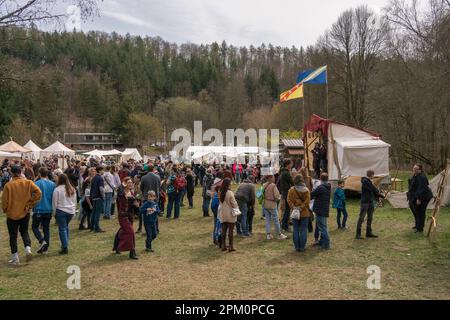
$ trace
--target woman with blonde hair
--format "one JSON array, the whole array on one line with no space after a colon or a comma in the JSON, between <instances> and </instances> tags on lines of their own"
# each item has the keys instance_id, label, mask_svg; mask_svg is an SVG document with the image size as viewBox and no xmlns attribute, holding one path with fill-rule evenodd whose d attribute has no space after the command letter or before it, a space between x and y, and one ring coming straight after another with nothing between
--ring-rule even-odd
<instances>
[{"instance_id":1,"label":"woman with blonde hair","mask_svg":"<svg viewBox=\"0 0 450 320\"><path fill-rule=\"evenodd\" d=\"M226 236L228 230L229 244L228 251L231 252L235 251L233 244L233 235L234 225L236 224L237 218L235 213L239 208L238 204L235 198L234 194L230 189L231 179L225 178L222 183L219 195L219 199L220 205L218 212L218 217L221 222L221 226L222 230L221 236L222 246L221 244L222 251L227 251L226 242Z\"/></svg>"}]
</instances>

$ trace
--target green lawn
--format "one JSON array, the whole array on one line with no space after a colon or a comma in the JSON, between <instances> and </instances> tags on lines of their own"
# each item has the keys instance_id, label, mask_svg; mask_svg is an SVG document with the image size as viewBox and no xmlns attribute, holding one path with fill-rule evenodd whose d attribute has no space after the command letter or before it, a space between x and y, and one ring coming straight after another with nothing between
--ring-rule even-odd
<instances>
[{"instance_id":1,"label":"green lawn","mask_svg":"<svg viewBox=\"0 0 450 320\"><path fill-rule=\"evenodd\" d=\"M196 189L195 210L182 209L181 219L177 221L160 220L160 234L154 242L156 253L144 253L144 236L136 235L139 261L130 261L126 253L119 255L112 254L112 241L118 226L117 220L101 221L102 226L107 232L101 235L77 230L77 220L71 223L71 243L69 256L58 256L59 242L56 226L52 223L52 242L49 256L34 255L32 262L25 264L22 247L19 252L24 263L18 267L8 266L9 248L6 226L3 213L0 228L0 299L450 299L450 209L442 209L438 219L438 229L431 240L411 232L412 216L408 210L396 210L387 205L375 212L374 230L381 238L366 240L353 240L358 209L358 202L349 201L349 231L337 231L333 209L329 221L332 249L324 252L310 246L312 237L308 236L308 247L306 252L298 253L293 249L292 240L265 240L264 221L260 219L260 212L258 208L254 226L254 236L249 239L236 239L236 253L223 253L211 242L212 218L202 218L200 190ZM78 265L81 269L81 290L70 290L65 286L68 275L65 271L69 265ZM370 264L381 267L381 290L369 290L366 286L367 274L366 269ZM33 238L33 252L37 247L37 241Z\"/></svg>"}]
</instances>

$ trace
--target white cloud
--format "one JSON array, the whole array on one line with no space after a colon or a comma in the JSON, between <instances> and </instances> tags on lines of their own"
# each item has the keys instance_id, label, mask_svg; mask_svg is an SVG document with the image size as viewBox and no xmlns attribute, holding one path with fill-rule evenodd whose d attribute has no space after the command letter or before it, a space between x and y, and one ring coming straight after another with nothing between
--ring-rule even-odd
<instances>
[{"instance_id":1,"label":"white cloud","mask_svg":"<svg viewBox=\"0 0 450 320\"><path fill-rule=\"evenodd\" d=\"M105 11L101 13L105 16L113 18L121 21L125 23L137 26L147 26L146 22L138 18L128 14L124 13Z\"/></svg>"}]
</instances>

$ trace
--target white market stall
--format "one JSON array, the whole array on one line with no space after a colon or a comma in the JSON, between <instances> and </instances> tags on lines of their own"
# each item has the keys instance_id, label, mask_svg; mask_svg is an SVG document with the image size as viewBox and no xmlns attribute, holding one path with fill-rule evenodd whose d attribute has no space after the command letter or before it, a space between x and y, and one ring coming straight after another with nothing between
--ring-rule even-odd
<instances>
[{"instance_id":1,"label":"white market stall","mask_svg":"<svg viewBox=\"0 0 450 320\"><path fill-rule=\"evenodd\" d=\"M12 153L27 153L31 152L31 150L25 147L23 147L17 143L12 140L11 140L6 143L0 146L0 151Z\"/></svg>"},{"instance_id":2,"label":"white market stall","mask_svg":"<svg viewBox=\"0 0 450 320\"><path fill-rule=\"evenodd\" d=\"M139 152L136 148L128 148L121 152L122 156L121 162L128 162L126 161L133 159L131 160L139 161L143 160L143 159Z\"/></svg>"},{"instance_id":3,"label":"white market stall","mask_svg":"<svg viewBox=\"0 0 450 320\"><path fill-rule=\"evenodd\" d=\"M24 156L24 158L28 158L32 160L35 160L40 159L40 152L43 150L38 146L30 139L24 146L26 148L32 151L29 154L25 153Z\"/></svg>"},{"instance_id":4,"label":"white market stall","mask_svg":"<svg viewBox=\"0 0 450 320\"><path fill-rule=\"evenodd\" d=\"M20 153L12 153L8 152L0 151L0 161L2 161L6 159L14 159L14 160L22 158Z\"/></svg>"}]
</instances>

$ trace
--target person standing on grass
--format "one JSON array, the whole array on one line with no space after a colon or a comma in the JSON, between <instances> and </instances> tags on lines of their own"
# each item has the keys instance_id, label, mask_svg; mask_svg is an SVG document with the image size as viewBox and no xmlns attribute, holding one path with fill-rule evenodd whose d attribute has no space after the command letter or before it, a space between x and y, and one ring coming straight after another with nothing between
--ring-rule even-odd
<instances>
[{"instance_id":1,"label":"person standing on grass","mask_svg":"<svg viewBox=\"0 0 450 320\"><path fill-rule=\"evenodd\" d=\"M212 169L208 168L204 177L203 176L202 187L202 191L203 203L202 207L203 211L203 217L209 217L209 208L211 200L212 194L211 188L213 184L214 180L214 177L212 173Z\"/></svg>"},{"instance_id":2,"label":"person standing on grass","mask_svg":"<svg viewBox=\"0 0 450 320\"><path fill-rule=\"evenodd\" d=\"M329 216L330 203L331 191L331 186L328 180L328 173L322 172L320 178L321 184L311 192L311 199L314 199L313 210L316 216L316 227L319 233L319 241L315 244L326 250L330 248L330 241L327 224L327 220Z\"/></svg>"},{"instance_id":3,"label":"person standing on grass","mask_svg":"<svg viewBox=\"0 0 450 320\"><path fill-rule=\"evenodd\" d=\"M83 197L81 202L82 212L83 213L81 219L80 218L79 230L85 230L87 229L92 230L91 221L91 217L93 209L93 206L90 194L91 183L91 179L96 175L96 168L89 168L89 176L85 180L82 185ZM84 224L87 219L87 228Z\"/></svg>"},{"instance_id":4,"label":"person standing on grass","mask_svg":"<svg viewBox=\"0 0 450 320\"><path fill-rule=\"evenodd\" d=\"M106 169L104 174L103 174L105 193L105 197L103 215L104 219L111 219L112 212L111 212L114 193L115 187L113 174L111 172L111 166L106 166Z\"/></svg>"},{"instance_id":5,"label":"person standing on grass","mask_svg":"<svg viewBox=\"0 0 450 320\"><path fill-rule=\"evenodd\" d=\"M96 175L92 178L91 183L90 195L92 200L93 208L91 218L91 224L92 228L91 231L98 233L104 232L100 227L100 217L104 209L105 189L104 184L105 184L104 180L102 176L104 170L104 166L96 166Z\"/></svg>"},{"instance_id":6,"label":"person standing on grass","mask_svg":"<svg viewBox=\"0 0 450 320\"><path fill-rule=\"evenodd\" d=\"M133 180L129 177L125 177L118 191L118 196L117 203L119 212L118 216L120 228L116 234L114 241L113 249L118 255L123 251L129 251L129 258L136 260L138 259L135 249L135 235L133 225L135 210L139 206L134 193L134 185Z\"/></svg>"},{"instance_id":7,"label":"person standing on grass","mask_svg":"<svg viewBox=\"0 0 450 320\"><path fill-rule=\"evenodd\" d=\"M218 217L221 222L222 231L221 235L222 241L221 247L222 251L227 251L226 242L227 231L228 232L229 242L228 252L236 251L233 245L233 232L234 226L237 220L236 216L233 213L233 209L240 209L234 195L234 194L230 189L231 179L227 178L222 181L221 189L219 195L220 208L218 213Z\"/></svg>"},{"instance_id":8,"label":"person standing on grass","mask_svg":"<svg viewBox=\"0 0 450 320\"><path fill-rule=\"evenodd\" d=\"M6 214L11 252L11 256L9 263L13 265L19 265L20 263L18 252L17 243L18 232L20 232L25 247L26 261L30 261L32 257L31 246L31 240L28 231L30 215L30 210L40 201L42 194L40 190L33 181L27 179L22 177L22 170L20 166L13 165L11 169L12 178L4 187L1 199L3 212Z\"/></svg>"},{"instance_id":9,"label":"person standing on grass","mask_svg":"<svg viewBox=\"0 0 450 320\"><path fill-rule=\"evenodd\" d=\"M360 215L357 224L356 239L364 239L361 235L361 228L367 214L366 238L375 238L379 237L372 233L372 225L373 215L375 208L375 203L380 197L385 198L373 184L371 180L374 176L374 170L368 170L366 174L367 176L361 178L362 187L361 188L361 194Z\"/></svg>"},{"instance_id":10,"label":"person standing on grass","mask_svg":"<svg viewBox=\"0 0 450 320\"><path fill-rule=\"evenodd\" d=\"M282 221L281 226L284 231L290 232L289 226L290 208L287 202L287 196L290 188L294 185L293 182L292 177L290 172L292 167L292 163L291 159L285 159L283 162L283 167L280 172L279 183L279 190L281 194L281 199L280 208L282 215Z\"/></svg>"},{"instance_id":11,"label":"person standing on grass","mask_svg":"<svg viewBox=\"0 0 450 320\"><path fill-rule=\"evenodd\" d=\"M167 219L171 219L172 215L172 208L174 211L174 219L178 218L180 214L180 206L181 194L180 190L176 187L176 184L177 176L175 171L169 176L168 181L167 190L168 200L166 217Z\"/></svg>"},{"instance_id":12,"label":"person standing on grass","mask_svg":"<svg viewBox=\"0 0 450 320\"><path fill-rule=\"evenodd\" d=\"M149 191L154 191L157 196L157 199L159 199L161 180L160 176L154 172L155 170L154 165L149 163L148 168L148 173L143 176L142 176L141 180L140 189L142 192L143 199L147 199L147 195Z\"/></svg>"},{"instance_id":13,"label":"person standing on grass","mask_svg":"<svg viewBox=\"0 0 450 320\"><path fill-rule=\"evenodd\" d=\"M422 233L424 228L426 215L426 209L429 203L433 197L433 193L429 187L429 183L427 178L424 172L421 164L415 164L413 168L414 175L410 178L409 189L407 193L408 202L415 219L415 224L413 228L416 233Z\"/></svg>"},{"instance_id":14,"label":"person standing on grass","mask_svg":"<svg viewBox=\"0 0 450 320\"><path fill-rule=\"evenodd\" d=\"M146 233L146 252L154 252L152 245L152 242L156 237L158 233L157 228L157 222L159 210L156 194L154 191L149 191L147 200L143 204L140 208L140 214L144 217L142 218Z\"/></svg>"},{"instance_id":15,"label":"person standing on grass","mask_svg":"<svg viewBox=\"0 0 450 320\"><path fill-rule=\"evenodd\" d=\"M333 199L333 203L332 207L337 209L337 221L338 229L347 229L346 225L347 217L348 219L348 214L346 208L346 203L344 187L345 183L344 180L338 180L338 186L335 191L334 194ZM341 223L341 214L343 218Z\"/></svg>"},{"instance_id":16,"label":"person standing on grass","mask_svg":"<svg viewBox=\"0 0 450 320\"><path fill-rule=\"evenodd\" d=\"M307 241L308 225L310 218L310 212L309 208L310 198L310 192L305 183L302 175L297 175L294 179L294 186L289 190L288 197L288 202L292 210L297 209L299 210L299 214L298 218L292 218L293 226L293 240L296 251L303 252L305 249Z\"/></svg>"},{"instance_id":17,"label":"person standing on grass","mask_svg":"<svg viewBox=\"0 0 450 320\"><path fill-rule=\"evenodd\" d=\"M195 185L195 180L193 172L192 172L191 168L187 168L186 173L186 181L187 183L186 188L186 192L188 200L189 205L189 209L192 209L193 207L193 200Z\"/></svg>"},{"instance_id":18,"label":"person standing on grass","mask_svg":"<svg viewBox=\"0 0 450 320\"><path fill-rule=\"evenodd\" d=\"M59 235L61 243L61 250L58 254L68 254L69 238L69 224L75 214L77 202L77 197L75 189L70 182L66 174L60 174L58 181L58 185L55 189L53 193L53 205L52 205L56 220L58 225Z\"/></svg>"},{"instance_id":19,"label":"person standing on grass","mask_svg":"<svg viewBox=\"0 0 450 320\"><path fill-rule=\"evenodd\" d=\"M248 220L248 208L255 205L256 192L254 184L249 180L244 180L243 184L240 184L236 192L235 197L239 206L239 208L242 214L238 217L236 226L237 228L237 233L243 237L250 237L249 231Z\"/></svg>"},{"instance_id":20,"label":"person standing on grass","mask_svg":"<svg viewBox=\"0 0 450 320\"><path fill-rule=\"evenodd\" d=\"M277 239L282 240L287 239L287 236L281 233L278 214L278 204L281 199L281 195L275 183L275 178L273 174L271 174L266 176L266 181L263 186L264 190L264 200L262 205L264 213L265 218L265 222L266 236L267 240L272 240L271 231L271 223L273 222L277 236ZM286 201L288 198L286 195Z\"/></svg>"},{"instance_id":21,"label":"person standing on grass","mask_svg":"<svg viewBox=\"0 0 450 320\"><path fill-rule=\"evenodd\" d=\"M213 186L214 192L214 194L211 201L211 211L213 212L214 220L213 239L213 243L221 247L221 224L219 219L218 218L218 209L220 204L219 199L219 193L221 186L222 180L217 178Z\"/></svg>"},{"instance_id":22,"label":"person standing on grass","mask_svg":"<svg viewBox=\"0 0 450 320\"><path fill-rule=\"evenodd\" d=\"M42 195L40 202L36 206L33 210L32 223L32 230L40 245L36 253L43 254L49 253L48 252L50 241L50 223L52 216L52 206L53 192L56 187L55 183L48 179L48 171L46 167L40 167L38 171L39 179L35 183L41 191ZM41 234L40 229L41 225L43 230L43 235Z\"/></svg>"}]
</instances>

